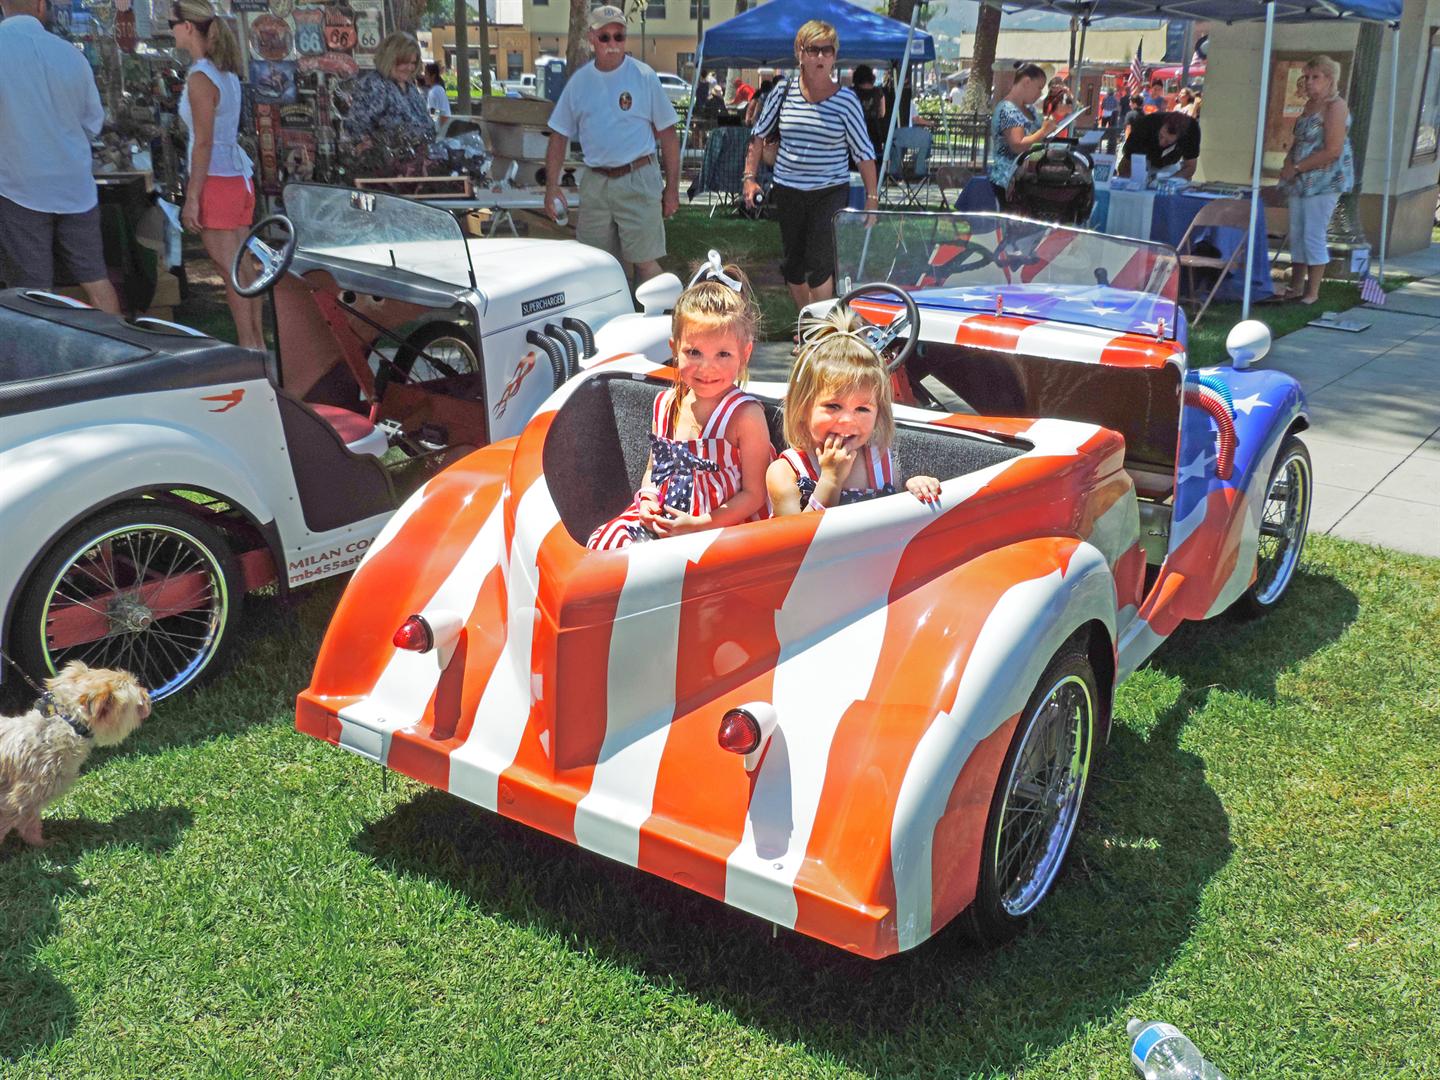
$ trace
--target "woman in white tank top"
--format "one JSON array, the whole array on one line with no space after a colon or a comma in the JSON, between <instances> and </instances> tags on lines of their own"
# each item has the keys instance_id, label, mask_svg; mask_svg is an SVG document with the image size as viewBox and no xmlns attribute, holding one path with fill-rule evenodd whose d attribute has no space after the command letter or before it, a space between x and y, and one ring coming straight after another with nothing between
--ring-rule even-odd
<instances>
[{"instance_id":1,"label":"woman in white tank top","mask_svg":"<svg viewBox=\"0 0 1440 1080\"><path fill-rule=\"evenodd\" d=\"M265 349L260 298L243 298L234 290L230 275L235 254L253 222L255 204L252 161L238 142L241 101L239 45L229 27L207 0L175 0L169 22L177 44L193 58L178 111L190 133L189 176L181 219L186 231L197 232L225 282L227 301L235 322L238 342L243 347Z\"/></svg>"}]
</instances>

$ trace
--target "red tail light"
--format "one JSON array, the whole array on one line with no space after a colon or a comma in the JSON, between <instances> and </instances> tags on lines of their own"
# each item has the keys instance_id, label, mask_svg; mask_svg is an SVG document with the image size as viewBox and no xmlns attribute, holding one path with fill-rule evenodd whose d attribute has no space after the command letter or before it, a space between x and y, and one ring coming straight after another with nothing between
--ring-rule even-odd
<instances>
[{"instance_id":1,"label":"red tail light","mask_svg":"<svg viewBox=\"0 0 1440 1080\"><path fill-rule=\"evenodd\" d=\"M759 722L750 712L737 708L729 711L724 715L718 733L718 742L721 748L732 753L743 755L750 754L759 748L761 741L761 730Z\"/></svg>"},{"instance_id":2,"label":"red tail light","mask_svg":"<svg viewBox=\"0 0 1440 1080\"><path fill-rule=\"evenodd\" d=\"M396 648L424 653L428 651L434 646L434 637L431 629L423 617L417 614L407 618L394 634L392 641Z\"/></svg>"}]
</instances>

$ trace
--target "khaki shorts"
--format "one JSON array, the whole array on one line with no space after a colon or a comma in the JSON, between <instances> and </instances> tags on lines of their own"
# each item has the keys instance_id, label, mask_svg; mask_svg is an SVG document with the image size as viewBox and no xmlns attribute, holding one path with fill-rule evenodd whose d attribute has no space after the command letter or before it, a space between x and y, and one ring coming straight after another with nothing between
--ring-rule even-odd
<instances>
[{"instance_id":1,"label":"khaki shorts","mask_svg":"<svg viewBox=\"0 0 1440 1080\"><path fill-rule=\"evenodd\" d=\"M658 163L652 163L620 177L611 178L592 170L586 170L579 184L580 204L576 238L583 243L605 250L625 262L637 263L657 260L666 254L665 230L662 209L663 180Z\"/></svg>"}]
</instances>

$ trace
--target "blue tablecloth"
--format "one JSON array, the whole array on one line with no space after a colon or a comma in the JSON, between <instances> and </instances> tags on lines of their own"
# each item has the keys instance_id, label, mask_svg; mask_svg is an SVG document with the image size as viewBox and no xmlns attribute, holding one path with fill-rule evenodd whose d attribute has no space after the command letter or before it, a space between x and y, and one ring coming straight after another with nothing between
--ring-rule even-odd
<instances>
[{"instance_id":1,"label":"blue tablecloth","mask_svg":"<svg viewBox=\"0 0 1440 1080\"><path fill-rule=\"evenodd\" d=\"M1149 239L1174 246L1179 244L1192 221L1209 200L1198 196L1182 194L1154 194ZM1273 295L1273 287L1270 275L1264 209L1261 204L1257 215L1251 288L1252 302ZM1212 244L1219 252L1219 258L1226 259L1243 242L1243 233L1231 229L1201 228L1192 239ZM1244 256L1227 276L1216 295L1219 300L1238 301L1242 299L1244 283ZM1089 223L1092 229L1108 232L1110 193L1108 189L1097 188L1095 206Z\"/></svg>"}]
</instances>

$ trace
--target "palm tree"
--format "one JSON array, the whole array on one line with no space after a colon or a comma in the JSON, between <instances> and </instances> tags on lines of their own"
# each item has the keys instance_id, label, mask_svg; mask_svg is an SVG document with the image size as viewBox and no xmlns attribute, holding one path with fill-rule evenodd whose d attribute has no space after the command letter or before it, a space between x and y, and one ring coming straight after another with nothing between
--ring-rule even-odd
<instances>
[{"instance_id":1,"label":"palm tree","mask_svg":"<svg viewBox=\"0 0 1440 1080\"><path fill-rule=\"evenodd\" d=\"M588 42L586 38L587 18L591 5L590 0L570 0L570 5L566 52L567 70L573 74L589 58Z\"/></svg>"},{"instance_id":2,"label":"palm tree","mask_svg":"<svg viewBox=\"0 0 1440 1080\"><path fill-rule=\"evenodd\" d=\"M1000 6L981 3L975 33L970 73L961 109L966 112L988 112L993 79L993 70L1002 13Z\"/></svg>"}]
</instances>

